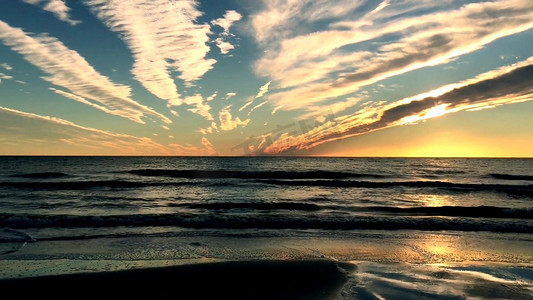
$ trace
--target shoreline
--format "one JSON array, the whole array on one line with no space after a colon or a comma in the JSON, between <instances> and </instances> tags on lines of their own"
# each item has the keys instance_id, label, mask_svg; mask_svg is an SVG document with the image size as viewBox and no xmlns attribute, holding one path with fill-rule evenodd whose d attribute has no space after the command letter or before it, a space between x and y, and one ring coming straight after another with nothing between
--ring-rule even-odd
<instances>
[{"instance_id":1,"label":"shoreline","mask_svg":"<svg viewBox=\"0 0 533 300\"><path fill-rule=\"evenodd\" d=\"M479 298L484 299L527 299L533 297L533 266L517 266L494 263L442 265L428 264L416 264L396 262L382 263L367 261L338 261L327 259L279 260L260 259L258 260L240 260L197 262L187 264L157 267L144 267L115 271L100 271L8 279L0 279L0 288L5 294L10 292L27 296L51 297L65 299L80 295L87 297L106 297L110 296L159 299L165 297L171 297L179 299L432 299L436 298L455 299Z\"/></svg>"},{"instance_id":2,"label":"shoreline","mask_svg":"<svg viewBox=\"0 0 533 300\"><path fill-rule=\"evenodd\" d=\"M459 299L469 298L526 299L533 298L533 270L531 246L531 234L399 231L364 231L344 232L340 235L312 235L308 232L293 236L275 235L252 236L246 235L216 235L213 231L183 233L173 236L142 236L57 240L37 240L0 257L0 290L31 296L52 296L56 298L72 298L73 294L94 297L108 296L131 297L194 299Z\"/></svg>"}]
</instances>

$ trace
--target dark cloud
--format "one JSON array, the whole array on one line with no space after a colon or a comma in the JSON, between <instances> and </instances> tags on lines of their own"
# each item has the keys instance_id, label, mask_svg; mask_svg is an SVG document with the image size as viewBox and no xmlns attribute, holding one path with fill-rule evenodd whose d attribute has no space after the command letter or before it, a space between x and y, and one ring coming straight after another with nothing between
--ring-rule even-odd
<instances>
[{"instance_id":1,"label":"dark cloud","mask_svg":"<svg viewBox=\"0 0 533 300\"><path fill-rule=\"evenodd\" d=\"M533 93L533 65L529 65L524 67L519 68L495 78L485 80L477 83L453 90L439 97L438 100L443 103L450 103L452 108L462 104L481 102L487 101L489 99L501 98L506 96L513 97L521 96Z\"/></svg>"}]
</instances>

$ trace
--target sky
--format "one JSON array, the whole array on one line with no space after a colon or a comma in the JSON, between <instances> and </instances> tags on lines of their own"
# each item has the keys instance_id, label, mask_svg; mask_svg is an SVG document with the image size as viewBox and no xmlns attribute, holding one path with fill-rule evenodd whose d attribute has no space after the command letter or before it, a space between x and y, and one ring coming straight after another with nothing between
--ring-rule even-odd
<instances>
[{"instance_id":1,"label":"sky","mask_svg":"<svg viewBox=\"0 0 533 300\"><path fill-rule=\"evenodd\" d=\"M203 0L2 0L0 4L0 155L219 155L223 156L268 155L399 157L533 157L533 0L462 1L456 0L360 0L338 1L316 0Z\"/></svg>"}]
</instances>

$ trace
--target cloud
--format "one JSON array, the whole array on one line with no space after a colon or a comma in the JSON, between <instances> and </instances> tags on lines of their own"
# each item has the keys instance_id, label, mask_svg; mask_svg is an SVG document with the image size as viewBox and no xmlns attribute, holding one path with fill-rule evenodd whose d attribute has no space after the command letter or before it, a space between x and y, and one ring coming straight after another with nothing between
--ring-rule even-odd
<instances>
[{"instance_id":1,"label":"cloud","mask_svg":"<svg viewBox=\"0 0 533 300\"><path fill-rule=\"evenodd\" d=\"M221 38L218 38L215 40L216 44L216 45L220 50L222 54L227 54L232 50L236 48L230 43Z\"/></svg>"},{"instance_id":2,"label":"cloud","mask_svg":"<svg viewBox=\"0 0 533 300\"><path fill-rule=\"evenodd\" d=\"M242 18L241 14L240 14L234 10L227 10L225 13L223 18L219 18L215 20L211 21L211 24L222 27L224 31L223 32L224 35L230 35L229 30L232 25L236 22L242 19Z\"/></svg>"},{"instance_id":3,"label":"cloud","mask_svg":"<svg viewBox=\"0 0 533 300\"><path fill-rule=\"evenodd\" d=\"M263 0L263 9L259 13L252 15L250 19L251 25L254 31L256 40L261 43L267 43L291 35L294 29L304 30L309 26L304 26L307 21L316 21L345 16L366 2L358 0L342 1L314 0Z\"/></svg>"},{"instance_id":4,"label":"cloud","mask_svg":"<svg viewBox=\"0 0 533 300\"><path fill-rule=\"evenodd\" d=\"M267 103L269 101L264 101L255 106L248 112L248 116L250 116L251 113L255 110L261 107Z\"/></svg>"},{"instance_id":5,"label":"cloud","mask_svg":"<svg viewBox=\"0 0 533 300\"><path fill-rule=\"evenodd\" d=\"M273 115L280 109L284 106L281 105L277 105L279 106L274 107L273 111L270 113Z\"/></svg>"},{"instance_id":6,"label":"cloud","mask_svg":"<svg viewBox=\"0 0 533 300\"><path fill-rule=\"evenodd\" d=\"M268 91L270 85L272 81L267 82L267 83L260 87L258 92L255 97L250 97L242 107L240 107L238 111L240 112L242 111L254 103L255 99L263 97ZM248 116L249 116L251 112L260 107L264 105L268 101L264 101L257 105L255 106L249 111Z\"/></svg>"},{"instance_id":7,"label":"cloud","mask_svg":"<svg viewBox=\"0 0 533 300\"><path fill-rule=\"evenodd\" d=\"M179 144L171 144L167 147L175 154L171 154L174 156L205 156L216 155L216 152L212 152L213 149L210 149L206 148L203 144L201 147L188 144L183 145Z\"/></svg>"},{"instance_id":8,"label":"cloud","mask_svg":"<svg viewBox=\"0 0 533 300\"><path fill-rule=\"evenodd\" d=\"M206 98L207 101L211 101L215 99L215 98L218 94L218 91L215 91L213 94Z\"/></svg>"},{"instance_id":9,"label":"cloud","mask_svg":"<svg viewBox=\"0 0 533 300\"><path fill-rule=\"evenodd\" d=\"M214 132L219 132L219 130L217 124L214 122L212 122L210 126L206 128L202 128L198 130L201 134L205 135L209 133L210 134Z\"/></svg>"},{"instance_id":10,"label":"cloud","mask_svg":"<svg viewBox=\"0 0 533 300\"><path fill-rule=\"evenodd\" d=\"M133 0L129 1L113 0L108 1L100 0L87 0L86 2L100 19L112 30L119 33L121 37L133 53L134 62L132 72L135 78L150 92L160 99L172 101L175 106L181 104L180 94L171 73L176 71L180 73L178 77L188 85L201 78L217 62L213 59L207 59L206 55L210 49L207 44L209 40L210 28L209 24L197 24L196 20L203 14L197 9L197 2L192 0L175 1L155 0L151 1Z\"/></svg>"},{"instance_id":11,"label":"cloud","mask_svg":"<svg viewBox=\"0 0 533 300\"><path fill-rule=\"evenodd\" d=\"M242 106L241 107L240 109L239 107L239 111L241 111L245 110L248 106L252 105L253 102L254 104L254 98L251 98L251 100L249 100Z\"/></svg>"},{"instance_id":12,"label":"cloud","mask_svg":"<svg viewBox=\"0 0 533 300\"><path fill-rule=\"evenodd\" d=\"M228 100L232 97L236 96L237 94L234 92L228 92L226 95L226 100Z\"/></svg>"},{"instance_id":13,"label":"cloud","mask_svg":"<svg viewBox=\"0 0 533 300\"><path fill-rule=\"evenodd\" d=\"M171 114L177 117L179 117L179 113L177 111L170 109Z\"/></svg>"},{"instance_id":14,"label":"cloud","mask_svg":"<svg viewBox=\"0 0 533 300\"><path fill-rule=\"evenodd\" d=\"M311 119L309 118L319 117L324 115L324 113L333 114L337 114L357 104L368 96L359 96L357 97L349 97L345 100L340 101L336 101L335 103L327 105L311 105L305 108L309 112L298 117L298 119L302 120Z\"/></svg>"},{"instance_id":15,"label":"cloud","mask_svg":"<svg viewBox=\"0 0 533 300\"><path fill-rule=\"evenodd\" d=\"M228 31L235 21L236 22L242 19L242 16L237 12L233 10L229 10L225 12L225 13L223 18L219 18L210 22L212 25L222 27L223 31L215 41L216 45L220 50L222 54L228 54L230 50L235 49L234 45L229 42L229 38L233 35Z\"/></svg>"},{"instance_id":16,"label":"cloud","mask_svg":"<svg viewBox=\"0 0 533 300\"><path fill-rule=\"evenodd\" d=\"M259 76L272 78L283 90L268 97L276 105L283 105L283 109L289 110L306 108L311 104L319 104L327 100L348 95L357 91L362 87L390 77L397 76L417 69L446 63L462 55L473 52L498 39L533 28L533 2L525 0L505 0L467 4L457 8L452 7L451 2L428 1L421 3L417 1L391 2L386 5L377 4L358 7L363 2L353 1L319 1L311 3L287 0L266 1L265 10L251 17L255 38L267 52L255 64L255 71ZM316 20L329 21L329 26L319 31L313 31L317 26ZM377 41L381 42L376 51L365 51ZM346 13L357 10L353 17Z\"/></svg>"},{"instance_id":17,"label":"cloud","mask_svg":"<svg viewBox=\"0 0 533 300\"><path fill-rule=\"evenodd\" d=\"M258 98L263 97L267 92L268 94L268 90L270 85L272 81L267 82L265 85L264 85L260 87L258 94L257 92L256 98Z\"/></svg>"},{"instance_id":18,"label":"cloud","mask_svg":"<svg viewBox=\"0 0 533 300\"><path fill-rule=\"evenodd\" d=\"M173 155L172 149L163 146L148 138L139 137L123 134L118 134L93 128L81 126L63 119L20 111L0 106L0 128L2 128L2 139L0 139L0 153L5 154L43 154L56 155L77 154L106 155Z\"/></svg>"},{"instance_id":19,"label":"cloud","mask_svg":"<svg viewBox=\"0 0 533 300\"><path fill-rule=\"evenodd\" d=\"M54 88L49 88L49 89L57 94L72 100L91 106L94 108L98 109L107 113L121 116L121 111L115 111L107 108L107 107L91 102L84 98L75 94L70 93L65 91Z\"/></svg>"},{"instance_id":20,"label":"cloud","mask_svg":"<svg viewBox=\"0 0 533 300\"><path fill-rule=\"evenodd\" d=\"M233 118L230 111L231 106L227 106L220 111L219 116L220 125L220 129L224 131L229 131L234 129L238 127L239 126L245 126L250 122L250 118L243 121L241 121L239 117Z\"/></svg>"},{"instance_id":21,"label":"cloud","mask_svg":"<svg viewBox=\"0 0 533 300\"><path fill-rule=\"evenodd\" d=\"M144 123L142 117L146 115L152 115L168 123L172 122L168 118L150 108L140 104L131 99L131 87L124 85L116 84L110 81L108 77L101 75L81 56L75 51L68 48L60 41L45 34L30 36L20 29L12 27L0 20L0 39L6 45L23 56L29 62L49 75L41 78L51 83L69 90L69 94L77 95L76 101L90 103L92 107L132 120L139 123ZM68 97L72 99L76 97Z\"/></svg>"},{"instance_id":22,"label":"cloud","mask_svg":"<svg viewBox=\"0 0 533 300\"><path fill-rule=\"evenodd\" d=\"M14 69L7 63L0 63L0 67L8 71Z\"/></svg>"},{"instance_id":23,"label":"cloud","mask_svg":"<svg viewBox=\"0 0 533 300\"><path fill-rule=\"evenodd\" d=\"M40 6L44 10L53 13L59 20L64 21L74 26L75 25L81 23L81 21L73 20L69 17L69 13L70 9L63 0L22 0L25 2L33 5Z\"/></svg>"},{"instance_id":24,"label":"cloud","mask_svg":"<svg viewBox=\"0 0 533 300\"><path fill-rule=\"evenodd\" d=\"M476 77L459 83L447 85L435 90L398 101L390 104L378 103L374 105L368 103L355 113L336 117L326 121L307 132L299 134L284 133L263 148L263 152L269 154L278 154L301 150L310 149L322 144L395 126L415 123L447 114L466 110L470 111L495 107L506 104L516 103L533 100L533 57L522 62L482 74Z\"/></svg>"},{"instance_id":25,"label":"cloud","mask_svg":"<svg viewBox=\"0 0 533 300\"><path fill-rule=\"evenodd\" d=\"M203 101L203 97L199 94L194 94L196 95L190 96L185 98L184 101L185 104L193 106L194 107L187 110L190 111L203 117L207 120L211 121L214 120L213 117L210 112L211 107L206 103Z\"/></svg>"},{"instance_id":26,"label":"cloud","mask_svg":"<svg viewBox=\"0 0 533 300\"><path fill-rule=\"evenodd\" d=\"M210 154L211 155L216 155L216 151L210 141L204 136L201 140L201 143L204 147Z\"/></svg>"},{"instance_id":27,"label":"cloud","mask_svg":"<svg viewBox=\"0 0 533 300\"><path fill-rule=\"evenodd\" d=\"M20 111L0 106L0 128L2 128L2 135L0 139L0 154L5 155L128 155L194 156L212 155L216 153L207 139L201 141L201 146L196 146L189 144L183 145L174 143L167 146L158 143L149 138L115 133L98 129L82 126L63 119Z\"/></svg>"},{"instance_id":28,"label":"cloud","mask_svg":"<svg viewBox=\"0 0 533 300\"><path fill-rule=\"evenodd\" d=\"M8 75L5 74L0 72L0 81L1 79L8 80L9 80L13 78L12 76Z\"/></svg>"}]
</instances>

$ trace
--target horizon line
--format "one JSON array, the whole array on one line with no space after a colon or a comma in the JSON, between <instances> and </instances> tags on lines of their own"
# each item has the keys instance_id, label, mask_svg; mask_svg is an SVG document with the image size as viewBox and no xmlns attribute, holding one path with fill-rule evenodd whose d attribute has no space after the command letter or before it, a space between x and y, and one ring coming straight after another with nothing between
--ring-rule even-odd
<instances>
[{"instance_id":1,"label":"horizon line","mask_svg":"<svg viewBox=\"0 0 533 300\"><path fill-rule=\"evenodd\" d=\"M213 158L217 157L222 158L350 158L373 159L450 159L533 159L533 156L475 156L338 156L316 155L87 155L65 154L0 154L0 157L153 157L198 158Z\"/></svg>"}]
</instances>

